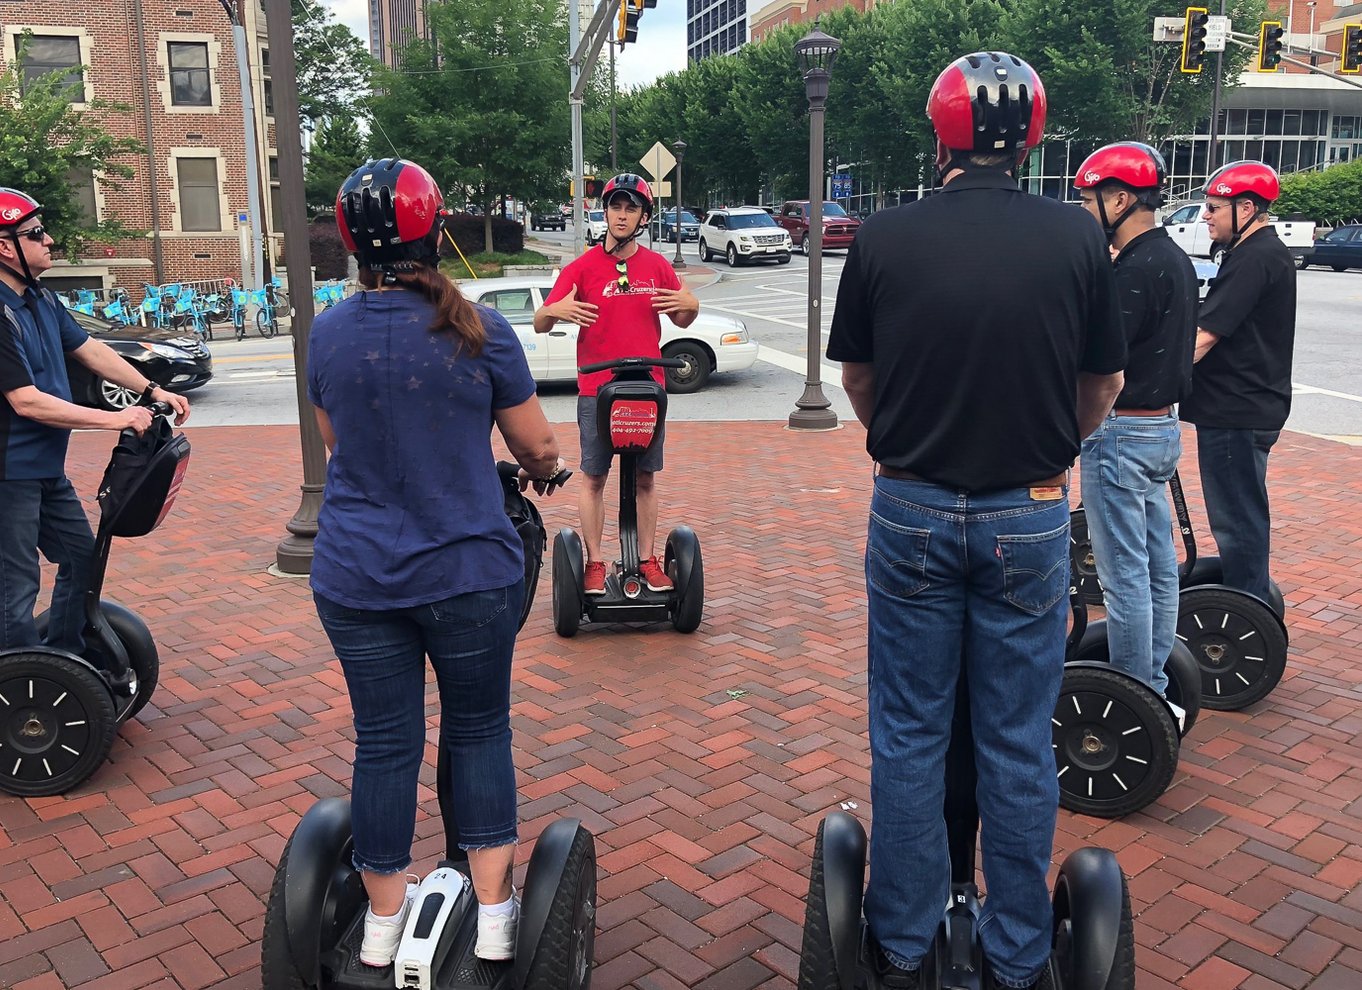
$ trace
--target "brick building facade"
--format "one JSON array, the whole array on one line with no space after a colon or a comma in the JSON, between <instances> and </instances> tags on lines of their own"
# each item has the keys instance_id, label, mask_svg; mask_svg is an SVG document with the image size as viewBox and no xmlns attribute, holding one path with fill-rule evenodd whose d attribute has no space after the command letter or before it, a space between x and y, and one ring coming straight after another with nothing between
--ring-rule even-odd
<instances>
[{"instance_id":1,"label":"brick building facade","mask_svg":"<svg viewBox=\"0 0 1362 990\"><path fill-rule=\"evenodd\" d=\"M247 169L240 78L231 24L218 0L72 0L43 4L0 0L0 58L15 61L24 32L32 32L24 67L27 72L82 66L83 100L100 99L128 104L134 112L107 116L107 130L119 136L132 136L148 150L125 161L135 172L116 189L102 188L88 175L79 177L81 201L101 219L116 217L126 226L146 235L94 248L90 257L56 266L45 280L55 288L122 286L140 300L143 284L229 278L242 280L242 230L248 223ZM267 269L280 252L277 170L264 15L261 0L229 0L236 3L246 31L259 154Z\"/></svg>"}]
</instances>

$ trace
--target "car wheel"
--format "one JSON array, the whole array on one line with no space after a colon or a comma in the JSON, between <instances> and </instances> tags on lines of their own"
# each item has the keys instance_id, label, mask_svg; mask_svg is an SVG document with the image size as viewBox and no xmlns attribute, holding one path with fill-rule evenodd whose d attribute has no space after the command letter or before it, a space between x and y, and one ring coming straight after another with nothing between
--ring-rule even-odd
<instances>
[{"instance_id":1,"label":"car wheel","mask_svg":"<svg viewBox=\"0 0 1362 990\"><path fill-rule=\"evenodd\" d=\"M778 264L783 265L789 264L791 258L789 254L785 254L779 256L777 260Z\"/></svg>"},{"instance_id":2,"label":"car wheel","mask_svg":"<svg viewBox=\"0 0 1362 990\"><path fill-rule=\"evenodd\" d=\"M700 257L702 262L709 262L711 259L711 254L705 242L702 238L699 242L698 249Z\"/></svg>"},{"instance_id":3,"label":"car wheel","mask_svg":"<svg viewBox=\"0 0 1362 990\"><path fill-rule=\"evenodd\" d=\"M809 257L812 251L811 242L811 238L806 234L801 236L799 247L800 251L805 257Z\"/></svg>"},{"instance_id":4,"label":"car wheel","mask_svg":"<svg viewBox=\"0 0 1362 990\"><path fill-rule=\"evenodd\" d=\"M1348 266L1344 265L1331 265L1332 269L1336 272L1344 272L1348 270Z\"/></svg>"},{"instance_id":5,"label":"car wheel","mask_svg":"<svg viewBox=\"0 0 1362 990\"><path fill-rule=\"evenodd\" d=\"M95 378L91 383L92 398L99 407L111 411L120 411L134 406L140 398L140 393L116 384L107 380Z\"/></svg>"},{"instance_id":6,"label":"car wheel","mask_svg":"<svg viewBox=\"0 0 1362 990\"><path fill-rule=\"evenodd\" d=\"M690 394L701 390L706 384L711 372L712 358L706 348L699 344L691 341L683 341L671 344L662 350L664 357L685 362L685 368L665 368L666 389L670 394Z\"/></svg>"},{"instance_id":7,"label":"car wheel","mask_svg":"<svg viewBox=\"0 0 1362 990\"><path fill-rule=\"evenodd\" d=\"M738 263L738 257L735 245L730 243L727 248L726 255L727 264L731 267L737 267Z\"/></svg>"}]
</instances>

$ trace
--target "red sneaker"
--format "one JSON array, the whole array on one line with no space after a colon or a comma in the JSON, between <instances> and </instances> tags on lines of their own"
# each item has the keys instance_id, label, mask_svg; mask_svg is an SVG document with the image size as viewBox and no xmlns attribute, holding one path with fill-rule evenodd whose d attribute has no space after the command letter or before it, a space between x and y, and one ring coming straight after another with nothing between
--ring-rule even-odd
<instances>
[{"instance_id":1,"label":"red sneaker","mask_svg":"<svg viewBox=\"0 0 1362 990\"><path fill-rule=\"evenodd\" d=\"M643 577L649 590L656 592L670 591L674 589L674 585L663 570L655 556L641 562L639 568L640 573Z\"/></svg>"},{"instance_id":2,"label":"red sneaker","mask_svg":"<svg viewBox=\"0 0 1362 990\"><path fill-rule=\"evenodd\" d=\"M584 594L602 596L605 592L606 566L604 561L590 561L585 564L584 579Z\"/></svg>"}]
</instances>

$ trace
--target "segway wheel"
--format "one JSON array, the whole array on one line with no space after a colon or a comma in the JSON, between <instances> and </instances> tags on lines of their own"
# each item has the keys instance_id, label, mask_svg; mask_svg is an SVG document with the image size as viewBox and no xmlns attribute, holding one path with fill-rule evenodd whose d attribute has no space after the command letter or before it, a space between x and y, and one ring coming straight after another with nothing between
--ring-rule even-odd
<instances>
[{"instance_id":1,"label":"segway wheel","mask_svg":"<svg viewBox=\"0 0 1362 990\"><path fill-rule=\"evenodd\" d=\"M578 562L582 559L579 544L575 555L571 552L565 532L561 531L555 538L552 565L552 605L555 633L565 638L571 638L579 629L582 616L582 591L583 577Z\"/></svg>"},{"instance_id":2,"label":"segway wheel","mask_svg":"<svg viewBox=\"0 0 1362 990\"><path fill-rule=\"evenodd\" d=\"M831 815L820 822L815 842L806 907L797 984L798 990L847 990L855 984L860 930L862 882L864 874L865 834L858 822L845 815L833 822L833 841L826 841Z\"/></svg>"},{"instance_id":3,"label":"segway wheel","mask_svg":"<svg viewBox=\"0 0 1362 990\"><path fill-rule=\"evenodd\" d=\"M1174 716L1154 691L1130 675L1097 666L1072 664L1065 667L1058 701L1052 721L1052 740L1060 792L1059 803L1068 810L1103 818L1117 818L1141 809L1158 798L1170 784L1177 768L1178 734Z\"/></svg>"},{"instance_id":4,"label":"segway wheel","mask_svg":"<svg viewBox=\"0 0 1362 990\"><path fill-rule=\"evenodd\" d=\"M1177 636L1189 649L1200 670L1202 707L1220 711L1240 710L1266 697L1280 682L1286 667L1287 641L1285 630L1271 609L1253 596L1222 586L1185 588L1180 594Z\"/></svg>"},{"instance_id":5,"label":"segway wheel","mask_svg":"<svg viewBox=\"0 0 1362 990\"><path fill-rule=\"evenodd\" d=\"M1079 594L1084 603L1090 606L1102 606L1104 602L1104 594L1098 576L1084 509L1080 507L1071 512L1070 557L1072 570Z\"/></svg>"},{"instance_id":6,"label":"segway wheel","mask_svg":"<svg viewBox=\"0 0 1362 990\"><path fill-rule=\"evenodd\" d=\"M592 972L595 934L597 877L594 841L589 831L577 826L543 926L535 945L524 945L518 941L516 948L516 970L523 970L524 980L513 984L526 990L589 990ZM532 856L526 883L526 898L532 896L531 888L535 877L535 862ZM521 961L527 953L530 957L527 965ZM522 921L528 914L528 909L522 909Z\"/></svg>"},{"instance_id":7,"label":"segway wheel","mask_svg":"<svg viewBox=\"0 0 1362 990\"><path fill-rule=\"evenodd\" d=\"M1186 711L1179 736L1185 736L1195 724L1201 709L1201 674L1191 653L1183 643L1175 639L1173 646L1164 668L1169 680L1167 691L1168 700ZM1074 653L1073 660L1109 663L1110 655L1106 620L1099 620L1087 627Z\"/></svg>"},{"instance_id":8,"label":"segway wheel","mask_svg":"<svg viewBox=\"0 0 1362 990\"><path fill-rule=\"evenodd\" d=\"M664 558L664 570L671 579L676 590L672 614L673 627L679 632L690 633L697 629L703 617L704 597L704 576L701 549L697 536L689 527L681 526L670 533L666 544Z\"/></svg>"},{"instance_id":9,"label":"segway wheel","mask_svg":"<svg viewBox=\"0 0 1362 990\"><path fill-rule=\"evenodd\" d=\"M304 980L294 963L290 952L287 922L284 908L285 884L292 843L291 838L282 854L271 890L264 922L261 950L261 968L262 990L312 990L316 985Z\"/></svg>"},{"instance_id":10,"label":"segway wheel","mask_svg":"<svg viewBox=\"0 0 1362 990\"><path fill-rule=\"evenodd\" d=\"M147 626L138 615L119 603L109 599L101 599L100 608L104 618L127 652L129 663L137 679L137 689L130 702L126 697L115 698L116 720L120 725L139 713L152 697L159 680L159 656L156 645ZM39 637L45 637L48 625L49 611L45 610L34 619ZM97 668L103 665L102 659L92 649L87 657Z\"/></svg>"},{"instance_id":11,"label":"segway wheel","mask_svg":"<svg viewBox=\"0 0 1362 990\"><path fill-rule=\"evenodd\" d=\"M1087 847L1076 851L1066 858L1057 877L1053 896L1054 956L1060 971L1060 985L1067 990L1134 990L1136 977L1135 944L1131 907L1125 878L1114 855L1108 850Z\"/></svg>"},{"instance_id":12,"label":"segway wheel","mask_svg":"<svg viewBox=\"0 0 1362 990\"><path fill-rule=\"evenodd\" d=\"M90 777L107 759L117 726L113 702L108 686L94 671L76 659L56 653L35 651L12 653L0 659L0 792L26 797L64 794Z\"/></svg>"},{"instance_id":13,"label":"segway wheel","mask_svg":"<svg viewBox=\"0 0 1362 990\"><path fill-rule=\"evenodd\" d=\"M1189 573L1181 578L1181 586L1185 588L1224 584L1221 558L1217 556L1197 557ZM1279 618L1284 618L1285 610L1284 596L1275 580L1269 579L1269 596L1266 603Z\"/></svg>"}]
</instances>

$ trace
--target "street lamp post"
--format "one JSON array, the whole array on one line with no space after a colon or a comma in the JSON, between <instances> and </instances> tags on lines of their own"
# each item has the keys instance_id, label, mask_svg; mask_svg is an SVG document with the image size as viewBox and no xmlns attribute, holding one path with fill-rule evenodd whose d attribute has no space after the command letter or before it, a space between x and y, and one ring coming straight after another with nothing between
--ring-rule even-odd
<instances>
[{"instance_id":1,"label":"street lamp post","mask_svg":"<svg viewBox=\"0 0 1362 990\"><path fill-rule=\"evenodd\" d=\"M809 256L807 306L807 369L805 389L787 423L792 430L829 430L838 427L838 419L823 391L821 383L821 301L822 215L824 172L824 116L831 70L841 43L816 27L796 44L795 51L803 71L810 116L809 172L810 219L808 236L812 242Z\"/></svg>"},{"instance_id":2,"label":"street lamp post","mask_svg":"<svg viewBox=\"0 0 1362 990\"><path fill-rule=\"evenodd\" d=\"M676 241L675 255L672 261L674 269L683 269L687 267L682 255L682 202L682 164L687 144L682 140L678 140L672 144L676 153L677 163L676 167L677 185L676 206L674 230Z\"/></svg>"}]
</instances>

